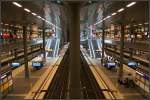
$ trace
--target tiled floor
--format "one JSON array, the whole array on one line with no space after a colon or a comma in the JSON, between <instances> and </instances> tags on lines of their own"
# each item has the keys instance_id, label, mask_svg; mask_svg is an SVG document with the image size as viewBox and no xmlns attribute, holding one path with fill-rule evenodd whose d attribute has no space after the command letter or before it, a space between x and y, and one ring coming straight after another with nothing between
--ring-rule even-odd
<instances>
[{"instance_id":1,"label":"tiled floor","mask_svg":"<svg viewBox=\"0 0 150 100\"><path fill-rule=\"evenodd\" d=\"M41 75L45 72L48 67L47 65L49 65L50 65L53 58L52 57L50 61L50 59L47 61L46 66L43 67L39 70L33 70L31 66L31 62L29 62L29 71L30 77L29 79L25 79L24 76L24 65L23 65L20 67L14 70L13 71L13 91L8 94L6 98L7 99L23 99L32 88L36 82L37 82Z\"/></svg>"},{"instance_id":2,"label":"tiled floor","mask_svg":"<svg viewBox=\"0 0 150 100\"><path fill-rule=\"evenodd\" d=\"M144 96L144 91L137 87L133 88L134 87L126 87L123 85L119 85L117 81L118 75L116 71L109 70L104 67L103 68L100 62L100 60L95 60L95 62L99 65L100 69L104 72L104 75L105 73L112 82L118 89L119 91L123 96L126 100L141 100L146 99ZM125 72L124 74L126 74Z\"/></svg>"}]
</instances>

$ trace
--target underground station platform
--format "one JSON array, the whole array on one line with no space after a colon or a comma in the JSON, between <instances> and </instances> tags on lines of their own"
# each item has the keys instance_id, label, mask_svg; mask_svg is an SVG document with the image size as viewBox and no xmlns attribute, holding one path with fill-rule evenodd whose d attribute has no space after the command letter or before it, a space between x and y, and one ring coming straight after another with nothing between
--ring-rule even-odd
<instances>
[{"instance_id":1,"label":"underground station platform","mask_svg":"<svg viewBox=\"0 0 150 100\"><path fill-rule=\"evenodd\" d=\"M150 80L150 65L149 61L150 55L150 42L149 21L150 1L146 0L131 0L127 1L119 0L116 1L112 0L0 0L0 76L0 99L16 99L60 99L89 99L112 100L149 100L150 98L149 92Z\"/></svg>"}]
</instances>

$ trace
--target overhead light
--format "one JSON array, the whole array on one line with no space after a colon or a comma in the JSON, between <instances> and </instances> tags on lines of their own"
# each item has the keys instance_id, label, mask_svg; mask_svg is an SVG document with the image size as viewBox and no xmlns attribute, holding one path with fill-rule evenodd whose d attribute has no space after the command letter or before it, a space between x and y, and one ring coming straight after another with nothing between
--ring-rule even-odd
<instances>
[{"instance_id":1,"label":"overhead light","mask_svg":"<svg viewBox=\"0 0 150 100\"><path fill-rule=\"evenodd\" d=\"M18 7L22 7L22 5L16 2L13 2L14 5Z\"/></svg>"},{"instance_id":2,"label":"overhead light","mask_svg":"<svg viewBox=\"0 0 150 100\"><path fill-rule=\"evenodd\" d=\"M126 6L126 7L130 7L136 4L136 2L131 2L131 3Z\"/></svg>"},{"instance_id":3,"label":"overhead light","mask_svg":"<svg viewBox=\"0 0 150 100\"><path fill-rule=\"evenodd\" d=\"M138 25L133 25L136 26Z\"/></svg>"},{"instance_id":4,"label":"overhead light","mask_svg":"<svg viewBox=\"0 0 150 100\"><path fill-rule=\"evenodd\" d=\"M25 8L23 9L27 12L31 12L29 9Z\"/></svg>"},{"instance_id":5,"label":"overhead light","mask_svg":"<svg viewBox=\"0 0 150 100\"><path fill-rule=\"evenodd\" d=\"M40 16L36 16L41 19L43 17Z\"/></svg>"},{"instance_id":6,"label":"overhead light","mask_svg":"<svg viewBox=\"0 0 150 100\"><path fill-rule=\"evenodd\" d=\"M32 15L36 16L37 14L36 13L32 13Z\"/></svg>"},{"instance_id":7,"label":"overhead light","mask_svg":"<svg viewBox=\"0 0 150 100\"><path fill-rule=\"evenodd\" d=\"M122 8L117 11L120 12L121 12L125 9L123 8Z\"/></svg>"},{"instance_id":8,"label":"overhead light","mask_svg":"<svg viewBox=\"0 0 150 100\"><path fill-rule=\"evenodd\" d=\"M44 21L46 20L44 18L40 18Z\"/></svg>"},{"instance_id":9,"label":"overhead light","mask_svg":"<svg viewBox=\"0 0 150 100\"><path fill-rule=\"evenodd\" d=\"M147 25L149 23L147 22L143 23Z\"/></svg>"},{"instance_id":10,"label":"overhead light","mask_svg":"<svg viewBox=\"0 0 150 100\"><path fill-rule=\"evenodd\" d=\"M3 24L2 21L1 24Z\"/></svg>"},{"instance_id":11,"label":"overhead light","mask_svg":"<svg viewBox=\"0 0 150 100\"><path fill-rule=\"evenodd\" d=\"M143 24L139 24L137 25L141 25Z\"/></svg>"},{"instance_id":12,"label":"overhead light","mask_svg":"<svg viewBox=\"0 0 150 100\"><path fill-rule=\"evenodd\" d=\"M110 18L112 16L107 16L106 19Z\"/></svg>"},{"instance_id":13,"label":"overhead light","mask_svg":"<svg viewBox=\"0 0 150 100\"><path fill-rule=\"evenodd\" d=\"M104 18L103 21L107 19L108 18Z\"/></svg>"},{"instance_id":14,"label":"overhead light","mask_svg":"<svg viewBox=\"0 0 150 100\"><path fill-rule=\"evenodd\" d=\"M59 0L57 0L57 3L61 3L61 1Z\"/></svg>"},{"instance_id":15,"label":"overhead light","mask_svg":"<svg viewBox=\"0 0 150 100\"><path fill-rule=\"evenodd\" d=\"M112 16L118 14L116 13L112 13Z\"/></svg>"},{"instance_id":16,"label":"overhead light","mask_svg":"<svg viewBox=\"0 0 150 100\"><path fill-rule=\"evenodd\" d=\"M7 26L10 24L5 24Z\"/></svg>"},{"instance_id":17,"label":"overhead light","mask_svg":"<svg viewBox=\"0 0 150 100\"><path fill-rule=\"evenodd\" d=\"M46 22L48 23L47 19Z\"/></svg>"}]
</instances>

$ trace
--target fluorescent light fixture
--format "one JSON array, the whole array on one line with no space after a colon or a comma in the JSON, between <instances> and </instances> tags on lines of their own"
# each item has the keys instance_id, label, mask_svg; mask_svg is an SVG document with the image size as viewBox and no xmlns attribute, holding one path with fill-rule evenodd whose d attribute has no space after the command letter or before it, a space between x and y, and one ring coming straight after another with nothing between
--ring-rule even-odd
<instances>
[{"instance_id":1,"label":"fluorescent light fixture","mask_svg":"<svg viewBox=\"0 0 150 100\"><path fill-rule=\"evenodd\" d=\"M148 24L148 22L143 23L146 24Z\"/></svg>"},{"instance_id":2,"label":"fluorescent light fixture","mask_svg":"<svg viewBox=\"0 0 150 100\"><path fill-rule=\"evenodd\" d=\"M40 16L36 16L41 19L43 17Z\"/></svg>"},{"instance_id":3,"label":"fluorescent light fixture","mask_svg":"<svg viewBox=\"0 0 150 100\"><path fill-rule=\"evenodd\" d=\"M116 13L112 13L112 16L118 14Z\"/></svg>"},{"instance_id":4,"label":"fluorescent light fixture","mask_svg":"<svg viewBox=\"0 0 150 100\"><path fill-rule=\"evenodd\" d=\"M21 26L19 25L17 25L14 27L21 28Z\"/></svg>"},{"instance_id":5,"label":"fluorescent light fixture","mask_svg":"<svg viewBox=\"0 0 150 100\"><path fill-rule=\"evenodd\" d=\"M130 3L125 7L130 7L136 4L136 2L132 2Z\"/></svg>"},{"instance_id":6,"label":"fluorescent light fixture","mask_svg":"<svg viewBox=\"0 0 150 100\"><path fill-rule=\"evenodd\" d=\"M133 25L136 26L138 25Z\"/></svg>"},{"instance_id":7,"label":"fluorescent light fixture","mask_svg":"<svg viewBox=\"0 0 150 100\"><path fill-rule=\"evenodd\" d=\"M139 24L137 25L141 25L143 24Z\"/></svg>"},{"instance_id":8,"label":"fluorescent light fixture","mask_svg":"<svg viewBox=\"0 0 150 100\"><path fill-rule=\"evenodd\" d=\"M36 13L32 13L32 15L36 16L37 14Z\"/></svg>"},{"instance_id":9,"label":"fluorescent light fixture","mask_svg":"<svg viewBox=\"0 0 150 100\"><path fill-rule=\"evenodd\" d=\"M103 21L107 19L108 18L104 18Z\"/></svg>"},{"instance_id":10,"label":"fluorescent light fixture","mask_svg":"<svg viewBox=\"0 0 150 100\"><path fill-rule=\"evenodd\" d=\"M22 5L16 2L13 2L14 5L18 7L22 7Z\"/></svg>"},{"instance_id":11,"label":"fluorescent light fixture","mask_svg":"<svg viewBox=\"0 0 150 100\"><path fill-rule=\"evenodd\" d=\"M46 20L44 18L40 18L44 21Z\"/></svg>"},{"instance_id":12,"label":"fluorescent light fixture","mask_svg":"<svg viewBox=\"0 0 150 100\"><path fill-rule=\"evenodd\" d=\"M31 12L29 9L25 8L23 9L27 12Z\"/></svg>"},{"instance_id":13,"label":"fluorescent light fixture","mask_svg":"<svg viewBox=\"0 0 150 100\"><path fill-rule=\"evenodd\" d=\"M121 12L125 9L123 8L122 8L117 11L120 12Z\"/></svg>"},{"instance_id":14,"label":"fluorescent light fixture","mask_svg":"<svg viewBox=\"0 0 150 100\"><path fill-rule=\"evenodd\" d=\"M50 21L46 20L47 23Z\"/></svg>"},{"instance_id":15,"label":"fluorescent light fixture","mask_svg":"<svg viewBox=\"0 0 150 100\"><path fill-rule=\"evenodd\" d=\"M107 16L106 19L110 18L112 16Z\"/></svg>"},{"instance_id":16,"label":"fluorescent light fixture","mask_svg":"<svg viewBox=\"0 0 150 100\"><path fill-rule=\"evenodd\" d=\"M10 24L5 24L7 26Z\"/></svg>"}]
</instances>

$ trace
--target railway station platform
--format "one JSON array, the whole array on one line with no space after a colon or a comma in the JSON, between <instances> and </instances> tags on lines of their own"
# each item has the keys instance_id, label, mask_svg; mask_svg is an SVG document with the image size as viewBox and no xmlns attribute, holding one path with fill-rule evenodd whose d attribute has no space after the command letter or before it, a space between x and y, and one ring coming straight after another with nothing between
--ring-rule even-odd
<instances>
[{"instance_id":1,"label":"railway station platform","mask_svg":"<svg viewBox=\"0 0 150 100\"><path fill-rule=\"evenodd\" d=\"M143 100L148 98L148 94L146 94L146 92L138 86L134 87L128 87L124 85L120 85L118 81L118 75L117 71L114 71L106 69L103 65L102 67L101 61L99 59L95 59L93 60L99 67L99 68L106 77L108 77L108 79L112 82L108 82L108 85L109 83L111 87L112 86L116 88L117 90L122 96L124 100L129 100L127 99L136 100ZM125 69L124 72L124 77L128 77L128 75L129 71L128 73Z\"/></svg>"},{"instance_id":2,"label":"railway station platform","mask_svg":"<svg viewBox=\"0 0 150 100\"><path fill-rule=\"evenodd\" d=\"M39 70L35 70L33 69L31 61L27 63L29 63L29 72L30 76L29 79L25 79L24 74L24 65L23 65L16 69L12 71L13 81L13 88L12 92L11 92L7 95L6 99L24 99L25 97L32 88L40 78L45 72L48 68L49 67L54 63L52 62L56 59L54 58L49 59L51 60L47 60L45 66L44 66L40 69Z\"/></svg>"},{"instance_id":3,"label":"railway station platform","mask_svg":"<svg viewBox=\"0 0 150 100\"><path fill-rule=\"evenodd\" d=\"M0 0L0 76L0 99L43 99L91 99L114 100L143 100L150 99L150 56L149 47L150 41L150 22L149 17L150 5L150 1L146 0L94 0Z\"/></svg>"}]
</instances>

